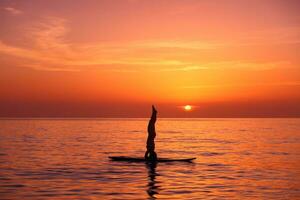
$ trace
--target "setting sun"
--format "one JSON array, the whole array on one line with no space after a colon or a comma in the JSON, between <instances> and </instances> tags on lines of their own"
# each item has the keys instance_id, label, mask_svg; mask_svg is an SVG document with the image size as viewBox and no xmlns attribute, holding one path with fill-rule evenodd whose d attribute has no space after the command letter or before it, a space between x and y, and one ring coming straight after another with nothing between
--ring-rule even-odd
<instances>
[{"instance_id":1,"label":"setting sun","mask_svg":"<svg viewBox=\"0 0 300 200\"><path fill-rule=\"evenodd\" d=\"M193 107L189 105L185 105L184 108L185 111L190 111L192 108Z\"/></svg>"}]
</instances>

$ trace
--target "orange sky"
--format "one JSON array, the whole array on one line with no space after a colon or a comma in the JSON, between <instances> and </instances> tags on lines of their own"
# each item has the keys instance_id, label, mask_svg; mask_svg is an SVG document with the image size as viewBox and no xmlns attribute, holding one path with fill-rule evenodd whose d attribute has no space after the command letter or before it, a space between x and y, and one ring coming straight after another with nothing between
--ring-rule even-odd
<instances>
[{"instance_id":1,"label":"orange sky","mask_svg":"<svg viewBox=\"0 0 300 200\"><path fill-rule=\"evenodd\" d=\"M232 0L223 1L215 0L135 0L63 1L58 0L40 1L12 1L2 0L0 6L0 117L144 117L149 115L149 105L156 104L162 117L300 117L300 13L300 2L296 0L254 0L250 1ZM188 104L195 106L191 112L184 112L180 106Z\"/></svg>"}]
</instances>

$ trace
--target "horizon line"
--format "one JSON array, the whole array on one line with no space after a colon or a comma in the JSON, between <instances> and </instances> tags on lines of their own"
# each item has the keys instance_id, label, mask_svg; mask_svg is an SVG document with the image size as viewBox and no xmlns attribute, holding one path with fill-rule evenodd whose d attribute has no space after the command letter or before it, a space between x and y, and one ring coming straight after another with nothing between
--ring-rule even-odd
<instances>
[{"instance_id":1,"label":"horizon line","mask_svg":"<svg viewBox=\"0 0 300 200\"><path fill-rule=\"evenodd\" d=\"M30 120L31 119L147 119L150 117L0 117L0 120L7 120L22 119L26 120L26 119ZM296 119L300 118L300 116L280 116L268 117L260 116L258 117L159 117L159 119L279 119L283 118L286 119L290 118L292 119Z\"/></svg>"}]
</instances>

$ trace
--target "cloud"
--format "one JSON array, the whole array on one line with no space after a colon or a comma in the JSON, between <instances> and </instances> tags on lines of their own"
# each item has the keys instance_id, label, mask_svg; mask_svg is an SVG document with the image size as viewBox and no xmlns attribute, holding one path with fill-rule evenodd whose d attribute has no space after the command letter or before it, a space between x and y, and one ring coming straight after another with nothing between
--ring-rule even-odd
<instances>
[{"instance_id":1,"label":"cloud","mask_svg":"<svg viewBox=\"0 0 300 200\"><path fill-rule=\"evenodd\" d=\"M52 68L56 71L60 69L62 70L66 68L68 72L70 69L75 70L82 70L88 66L100 67L107 66L112 66L111 70L115 72L132 72L137 70L134 69L121 70L112 65L125 66L129 66L133 67L142 66L151 68L161 66L185 66L185 70L189 70L196 67L192 66L186 67L186 63L178 60L161 58L151 58L146 55L137 56L135 55L130 55L132 52L143 51L154 48L159 48L163 46L169 46L186 48L190 45L177 42L172 45L172 42L158 42L152 45L148 42L141 42L113 43L79 44L68 42L66 39L70 30L67 27L68 22L67 20L55 17L48 17L43 20L33 24L29 27L26 28L26 40L31 42L29 47L19 47L14 45L10 45L0 41L0 52L7 55L14 56L20 59L24 59L22 66L30 67L34 69L47 70L52 70Z\"/></svg>"},{"instance_id":2,"label":"cloud","mask_svg":"<svg viewBox=\"0 0 300 200\"><path fill-rule=\"evenodd\" d=\"M172 72L177 71L189 71L202 70L209 69L208 67L204 66L191 65L183 63L182 65L189 65L187 66L179 67L167 68L163 68L158 71L162 71L171 72L174 71Z\"/></svg>"},{"instance_id":3,"label":"cloud","mask_svg":"<svg viewBox=\"0 0 300 200\"><path fill-rule=\"evenodd\" d=\"M13 15L18 15L23 14L23 11L20 10L13 7L5 7L4 10L5 10Z\"/></svg>"},{"instance_id":4,"label":"cloud","mask_svg":"<svg viewBox=\"0 0 300 200\"><path fill-rule=\"evenodd\" d=\"M265 62L257 62L239 61L231 61L227 62L221 62L212 64L212 67L231 68L239 69L243 69L258 70L258 71L263 70L269 70L283 67L287 67L291 66L291 63L288 61L283 61Z\"/></svg>"},{"instance_id":5,"label":"cloud","mask_svg":"<svg viewBox=\"0 0 300 200\"><path fill-rule=\"evenodd\" d=\"M22 66L28 67L36 70L43 71L60 72L79 72L82 70L68 66L57 66L59 67L52 65L54 66L48 66L41 63L31 63L29 64L22 64Z\"/></svg>"},{"instance_id":6,"label":"cloud","mask_svg":"<svg viewBox=\"0 0 300 200\"><path fill-rule=\"evenodd\" d=\"M181 49L200 50L209 50L218 48L226 45L225 43L211 42L192 41L147 41L149 42L144 42L137 45L141 47L154 48L176 48Z\"/></svg>"},{"instance_id":7,"label":"cloud","mask_svg":"<svg viewBox=\"0 0 300 200\"><path fill-rule=\"evenodd\" d=\"M290 27L272 28L268 28L261 30L252 30L244 33L240 36L241 37L236 39L236 41L232 42L232 46L253 46L268 45L272 45L293 44L300 44L299 33L300 35L300 30L299 26L288 26Z\"/></svg>"},{"instance_id":8,"label":"cloud","mask_svg":"<svg viewBox=\"0 0 300 200\"><path fill-rule=\"evenodd\" d=\"M62 71L77 71L91 69L89 68L110 70L116 72L131 72L140 71L141 69L156 72L187 71L191 71L211 69L241 69L260 70L271 69L281 67L292 66L288 61L264 62L255 62L239 60L212 62L201 62L201 60L189 60L183 56L196 56L199 52L224 47L229 44L218 42L184 41L170 41L166 40L122 42L81 43L75 43L68 40L71 31L69 28L69 21L65 19L56 17L46 17L39 21L33 23L29 26L25 27L25 33L26 41L30 44L27 46L20 46L8 44L0 40L0 53L15 57L22 63L21 66L30 67L37 70ZM120 69L125 66L127 70Z\"/></svg>"},{"instance_id":9,"label":"cloud","mask_svg":"<svg viewBox=\"0 0 300 200\"><path fill-rule=\"evenodd\" d=\"M190 89L207 88L212 88L229 87L238 87L255 86L300 86L300 81L288 81L286 82L270 82L252 83L248 83L244 84L240 83L237 85L236 83L232 84L225 84L227 83L221 84L211 84L195 85L191 85L179 87L182 89Z\"/></svg>"},{"instance_id":10,"label":"cloud","mask_svg":"<svg viewBox=\"0 0 300 200\"><path fill-rule=\"evenodd\" d=\"M257 70L268 70L283 67L291 66L291 63L287 61L267 62L254 62L242 61L236 60L238 61L223 61L217 62L203 63L199 63L195 65L191 63L187 63L183 62L180 63L180 66L175 66L168 68L162 68L157 71L170 71L168 72L177 71L188 71L203 70L212 69L216 70L221 69L236 69Z\"/></svg>"},{"instance_id":11,"label":"cloud","mask_svg":"<svg viewBox=\"0 0 300 200\"><path fill-rule=\"evenodd\" d=\"M114 69L109 69L110 72L127 73L133 73L137 72L137 70L123 69L116 69L112 68Z\"/></svg>"}]
</instances>

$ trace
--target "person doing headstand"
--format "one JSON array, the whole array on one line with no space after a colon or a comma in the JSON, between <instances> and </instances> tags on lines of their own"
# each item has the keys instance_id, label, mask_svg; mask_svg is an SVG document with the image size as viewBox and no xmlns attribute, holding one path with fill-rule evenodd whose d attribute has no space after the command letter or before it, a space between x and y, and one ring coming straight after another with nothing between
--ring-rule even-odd
<instances>
[{"instance_id":1,"label":"person doing headstand","mask_svg":"<svg viewBox=\"0 0 300 200\"><path fill-rule=\"evenodd\" d=\"M157 116L157 111L153 105L152 106L152 115L148 124L148 134L147 143L146 147L147 149L145 153L145 160L154 161L158 160L157 159L157 155L155 151L155 144L154 140L156 136L155 128L155 124Z\"/></svg>"}]
</instances>

